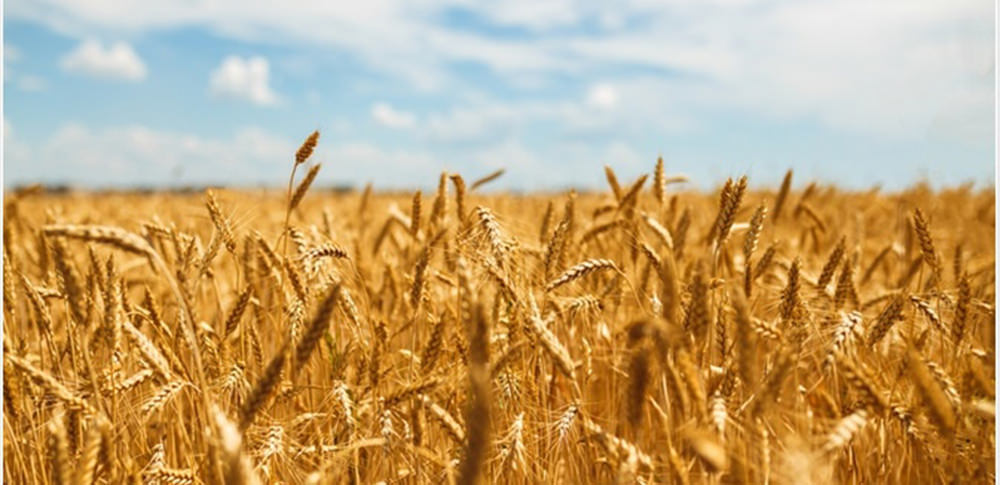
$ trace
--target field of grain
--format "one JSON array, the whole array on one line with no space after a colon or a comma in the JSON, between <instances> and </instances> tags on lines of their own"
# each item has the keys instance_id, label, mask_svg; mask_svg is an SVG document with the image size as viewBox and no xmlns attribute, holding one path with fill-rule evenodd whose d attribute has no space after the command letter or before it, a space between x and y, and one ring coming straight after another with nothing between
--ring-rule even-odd
<instances>
[{"instance_id":1,"label":"field of grain","mask_svg":"<svg viewBox=\"0 0 1000 485\"><path fill-rule=\"evenodd\" d=\"M4 474L5 483L228 483L676 483L993 483L994 459L994 196L992 190L913 188L899 193L845 191L809 180L768 188L741 177L710 193L688 191L660 163L638 180L618 180L610 169L606 192L503 195L457 175L442 174L436 194L333 193L310 188L309 146L298 153L298 179L287 193L217 190L194 194L47 194L33 189L10 193L5 201L3 274Z\"/></svg>"}]
</instances>

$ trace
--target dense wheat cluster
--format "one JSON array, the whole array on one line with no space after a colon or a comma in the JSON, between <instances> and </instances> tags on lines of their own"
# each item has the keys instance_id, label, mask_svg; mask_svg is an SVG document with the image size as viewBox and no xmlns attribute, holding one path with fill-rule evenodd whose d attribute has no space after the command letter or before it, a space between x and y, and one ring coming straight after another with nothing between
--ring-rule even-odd
<instances>
[{"instance_id":1,"label":"dense wheat cluster","mask_svg":"<svg viewBox=\"0 0 1000 485\"><path fill-rule=\"evenodd\" d=\"M4 478L6 483L157 483L161 484L348 483L985 483L994 481L994 195L969 189L846 192L817 183L793 191L791 171L779 189L756 188L744 176L711 193L684 192L659 162L649 176L622 182L608 168L608 192L485 196L485 183L443 173L435 194L330 193L308 188L320 166L290 180L288 194L217 190L198 194L49 195L26 189L5 199L3 276L4 353ZM316 136L295 153L294 166L308 166Z\"/></svg>"}]
</instances>

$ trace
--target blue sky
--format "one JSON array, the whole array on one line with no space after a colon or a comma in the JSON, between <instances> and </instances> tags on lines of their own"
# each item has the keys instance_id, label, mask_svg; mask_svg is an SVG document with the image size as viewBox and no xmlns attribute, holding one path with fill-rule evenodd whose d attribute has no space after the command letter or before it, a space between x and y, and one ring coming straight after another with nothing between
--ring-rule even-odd
<instances>
[{"instance_id":1,"label":"blue sky","mask_svg":"<svg viewBox=\"0 0 1000 485\"><path fill-rule=\"evenodd\" d=\"M4 184L41 182L99 186L214 184L282 186L299 142L315 128L323 133L315 160L324 163L319 184L361 184L371 180L378 187L432 187L442 169L474 177L504 166L509 172L496 186L523 189L602 186L604 164L611 164L625 179L650 170L660 154L671 173L686 173L696 186L710 187L728 176L748 173L753 184L775 185L789 166L800 180L818 179L861 189L878 184L891 189L924 180L938 186L970 182L989 187L994 180L994 5L992 1L690 0L606 2L520 0L489 5L461 0L330 2L39 0L9 0L4 3Z\"/></svg>"}]
</instances>

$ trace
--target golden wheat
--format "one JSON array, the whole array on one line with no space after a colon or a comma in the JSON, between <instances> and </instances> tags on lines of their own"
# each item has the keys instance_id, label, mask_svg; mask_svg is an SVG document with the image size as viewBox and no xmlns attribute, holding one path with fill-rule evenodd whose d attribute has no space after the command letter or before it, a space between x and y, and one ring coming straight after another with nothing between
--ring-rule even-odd
<instances>
[{"instance_id":1,"label":"golden wheat","mask_svg":"<svg viewBox=\"0 0 1000 485\"><path fill-rule=\"evenodd\" d=\"M38 188L7 195L4 225L4 480L9 483L772 483L982 483L994 481L994 195L965 186L934 191L922 185L894 193L848 192L818 183L794 189L790 170L774 191L737 176L710 193L684 190L659 159L627 185L607 166L608 191L526 196L484 192L502 169L467 184L460 174L442 173L428 211L420 191L403 193L309 191L317 184L317 162L294 188L294 169L312 158L320 134L312 133L296 153L287 193L57 194Z\"/></svg>"}]
</instances>

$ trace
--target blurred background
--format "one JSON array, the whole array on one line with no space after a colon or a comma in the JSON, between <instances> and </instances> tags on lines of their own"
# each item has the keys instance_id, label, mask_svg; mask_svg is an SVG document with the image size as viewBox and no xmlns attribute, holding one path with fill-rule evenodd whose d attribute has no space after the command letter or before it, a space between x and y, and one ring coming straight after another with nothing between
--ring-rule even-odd
<instances>
[{"instance_id":1,"label":"blurred background","mask_svg":"<svg viewBox=\"0 0 1000 485\"><path fill-rule=\"evenodd\" d=\"M797 184L814 179L863 190L876 185L892 190L925 180L935 187L969 182L988 188L994 181L995 6L990 0L791 1L773 0L583 2L574 0L485 2L459 0L334 2L214 0L210 1L10 0L3 3L3 171L5 187L36 182L84 187L285 186L297 146L314 128L323 133L314 160L325 164L315 185L356 186L372 181L377 188L433 187L441 170L457 171L472 179L504 166L508 173L491 187L518 190L603 187L603 164L612 165L623 179L651 170L661 154L670 174L688 174L691 188L709 188L731 175L749 174L752 186L777 185L787 168L795 168Z\"/></svg>"}]
</instances>

